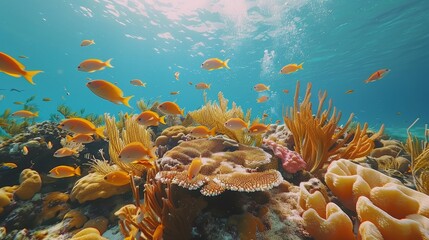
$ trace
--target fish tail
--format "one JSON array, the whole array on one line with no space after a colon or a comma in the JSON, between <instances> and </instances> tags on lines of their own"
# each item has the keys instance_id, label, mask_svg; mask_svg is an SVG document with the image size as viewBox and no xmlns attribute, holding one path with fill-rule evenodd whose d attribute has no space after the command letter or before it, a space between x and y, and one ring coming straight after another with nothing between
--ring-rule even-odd
<instances>
[{"instance_id":1,"label":"fish tail","mask_svg":"<svg viewBox=\"0 0 429 240\"><path fill-rule=\"evenodd\" d=\"M75 170L75 174L79 176L81 175L81 170L79 165Z\"/></svg>"},{"instance_id":2,"label":"fish tail","mask_svg":"<svg viewBox=\"0 0 429 240\"><path fill-rule=\"evenodd\" d=\"M184 108L180 110L180 113L183 117L184 115L184 113L185 109Z\"/></svg>"},{"instance_id":3,"label":"fish tail","mask_svg":"<svg viewBox=\"0 0 429 240\"><path fill-rule=\"evenodd\" d=\"M111 60L114 58L112 58L108 59L105 63L105 66L110 67L108 68L113 68L112 64L111 66Z\"/></svg>"},{"instance_id":4,"label":"fish tail","mask_svg":"<svg viewBox=\"0 0 429 240\"><path fill-rule=\"evenodd\" d=\"M142 86L145 87L146 87L146 83L143 83Z\"/></svg>"},{"instance_id":5,"label":"fish tail","mask_svg":"<svg viewBox=\"0 0 429 240\"><path fill-rule=\"evenodd\" d=\"M39 70L35 70L33 71L25 71L24 75L23 76L30 84L35 85L35 83L34 83L32 78L37 74L42 72L44 72Z\"/></svg>"},{"instance_id":6,"label":"fish tail","mask_svg":"<svg viewBox=\"0 0 429 240\"><path fill-rule=\"evenodd\" d=\"M132 108L129 103L129 100L133 97L135 96L133 95L131 96L125 97L122 101L123 104L128 107Z\"/></svg>"},{"instance_id":7,"label":"fish tail","mask_svg":"<svg viewBox=\"0 0 429 240\"><path fill-rule=\"evenodd\" d=\"M267 90L270 90L270 86L267 86Z\"/></svg>"},{"instance_id":8,"label":"fish tail","mask_svg":"<svg viewBox=\"0 0 429 240\"><path fill-rule=\"evenodd\" d=\"M208 84L208 89L210 89L211 85L212 84Z\"/></svg>"},{"instance_id":9,"label":"fish tail","mask_svg":"<svg viewBox=\"0 0 429 240\"><path fill-rule=\"evenodd\" d=\"M161 116L159 120L160 123L165 124L166 124L165 119L165 115L163 116Z\"/></svg>"},{"instance_id":10,"label":"fish tail","mask_svg":"<svg viewBox=\"0 0 429 240\"><path fill-rule=\"evenodd\" d=\"M90 43L95 44L95 41L93 40L90 41L92 42Z\"/></svg>"},{"instance_id":11,"label":"fish tail","mask_svg":"<svg viewBox=\"0 0 429 240\"><path fill-rule=\"evenodd\" d=\"M214 136L216 135L216 127L214 127L210 130L209 135Z\"/></svg>"},{"instance_id":12,"label":"fish tail","mask_svg":"<svg viewBox=\"0 0 429 240\"><path fill-rule=\"evenodd\" d=\"M227 67L225 68L230 69L228 65L228 63L230 59L226 59L223 63L224 67Z\"/></svg>"},{"instance_id":13,"label":"fish tail","mask_svg":"<svg viewBox=\"0 0 429 240\"><path fill-rule=\"evenodd\" d=\"M69 136L71 135L66 135L66 142L70 142L71 141L73 137Z\"/></svg>"},{"instance_id":14,"label":"fish tail","mask_svg":"<svg viewBox=\"0 0 429 240\"><path fill-rule=\"evenodd\" d=\"M103 127L96 128L95 132L99 137L103 139L105 138L104 133L105 126L101 126Z\"/></svg>"},{"instance_id":15,"label":"fish tail","mask_svg":"<svg viewBox=\"0 0 429 240\"><path fill-rule=\"evenodd\" d=\"M303 69L303 66L302 66L304 62L302 62L302 63L298 65L299 70L300 69Z\"/></svg>"},{"instance_id":16,"label":"fish tail","mask_svg":"<svg viewBox=\"0 0 429 240\"><path fill-rule=\"evenodd\" d=\"M34 117L38 117L39 116L39 112L35 112L34 115Z\"/></svg>"},{"instance_id":17,"label":"fish tail","mask_svg":"<svg viewBox=\"0 0 429 240\"><path fill-rule=\"evenodd\" d=\"M363 83L369 83L371 81L368 79L363 81L365 82Z\"/></svg>"}]
</instances>

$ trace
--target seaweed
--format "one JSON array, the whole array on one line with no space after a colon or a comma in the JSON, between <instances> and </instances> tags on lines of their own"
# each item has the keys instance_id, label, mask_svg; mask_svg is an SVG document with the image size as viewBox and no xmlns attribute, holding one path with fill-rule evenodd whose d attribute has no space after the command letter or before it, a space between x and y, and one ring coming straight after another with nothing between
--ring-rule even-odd
<instances>
[{"instance_id":1,"label":"seaweed","mask_svg":"<svg viewBox=\"0 0 429 240\"><path fill-rule=\"evenodd\" d=\"M136 102L138 109L142 112L149 110L159 113L157 108L159 104L159 101L157 100L148 100L140 99L140 100Z\"/></svg>"}]
</instances>

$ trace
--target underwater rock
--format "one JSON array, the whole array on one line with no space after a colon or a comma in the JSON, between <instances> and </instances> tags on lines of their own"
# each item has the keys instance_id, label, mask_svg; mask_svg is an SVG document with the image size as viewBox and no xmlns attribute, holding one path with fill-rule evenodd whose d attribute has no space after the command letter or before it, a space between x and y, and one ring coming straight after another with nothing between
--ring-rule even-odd
<instances>
[{"instance_id":1,"label":"underwater rock","mask_svg":"<svg viewBox=\"0 0 429 240\"><path fill-rule=\"evenodd\" d=\"M38 201L28 201L24 202L19 202L14 208L7 216L2 223L0 223L1 226L5 226L8 231L19 229L28 228L32 228L36 226L36 218L40 210L39 206L40 206Z\"/></svg>"}]
</instances>

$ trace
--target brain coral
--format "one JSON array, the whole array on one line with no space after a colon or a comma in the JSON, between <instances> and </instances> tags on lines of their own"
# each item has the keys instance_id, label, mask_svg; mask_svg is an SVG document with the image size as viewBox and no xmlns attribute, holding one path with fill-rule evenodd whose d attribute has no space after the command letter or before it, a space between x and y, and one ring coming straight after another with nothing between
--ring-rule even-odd
<instances>
[{"instance_id":1,"label":"brain coral","mask_svg":"<svg viewBox=\"0 0 429 240\"><path fill-rule=\"evenodd\" d=\"M16 191L14 193L19 199L24 200L28 200L32 198L35 194L36 193L40 191L42 185L42 181L40 175L35 171L31 169L25 169L21 172L19 182L20 180L20 185Z\"/></svg>"},{"instance_id":2,"label":"brain coral","mask_svg":"<svg viewBox=\"0 0 429 240\"><path fill-rule=\"evenodd\" d=\"M71 200L76 200L80 202L78 203L83 203L90 200L94 200L100 198L108 198L115 195L122 194L130 190L129 185L119 186L115 186L109 183L104 180L104 175L95 172L87 175L78 180L75 184L70 195Z\"/></svg>"},{"instance_id":3,"label":"brain coral","mask_svg":"<svg viewBox=\"0 0 429 240\"><path fill-rule=\"evenodd\" d=\"M158 172L156 178L160 180L164 183L172 183L191 190L197 189L203 187L200 191L203 195L211 196L219 194L226 190L251 192L267 190L279 185L283 180L282 176L278 171L273 169L262 171L257 170L271 162L271 155L256 147L245 146L234 141L220 137L208 139L200 139L183 142L169 151L159 160L162 171ZM187 170L192 160L197 157L200 157L203 164L199 173L194 179L189 180L187 176Z\"/></svg>"}]
</instances>

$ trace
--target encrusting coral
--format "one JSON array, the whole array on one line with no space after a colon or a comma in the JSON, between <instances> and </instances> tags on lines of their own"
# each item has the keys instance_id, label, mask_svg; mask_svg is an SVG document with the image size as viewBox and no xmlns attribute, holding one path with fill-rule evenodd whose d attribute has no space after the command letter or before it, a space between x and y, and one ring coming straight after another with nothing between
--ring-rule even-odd
<instances>
[{"instance_id":1,"label":"encrusting coral","mask_svg":"<svg viewBox=\"0 0 429 240\"><path fill-rule=\"evenodd\" d=\"M19 199L24 200L28 200L32 198L37 192L39 192L42 186L42 181L40 176L39 173L31 169L25 169L21 172L19 182L20 182L20 186L19 186L14 193Z\"/></svg>"},{"instance_id":2,"label":"encrusting coral","mask_svg":"<svg viewBox=\"0 0 429 240\"><path fill-rule=\"evenodd\" d=\"M361 129L358 123L356 130L346 133L353 117L352 113L349 118L342 128L338 124L341 118L341 112L337 112L335 106L332 110L332 101L330 101L327 109L322 111L323 106L327 96L326 90L323 94L319 94L319 104L316 113L313 115L312 106L310 101L312 84L308 83L305 95L303 101L299 103L299 96L300 84L298 80L296 88L293 107L289 108L284 117L284 122L293 134L295 151L302 155L303 159L307 162L307 170L313 173L324 167L330 161L335 159L344 158L352 159L368 155L374 147L373 141L382 134L384 127L383 125L378 132L369 137L367 131L367 124Z\"/></svg>"},{"instance_id":3,"label":"encrusting coral","mask_svg":"<svg viewBox=\"0 0 429 240\"><path fill-rule=\"evenodd\" d=\"M263 167L271 162L271 155L256 147L246 146L224 138L217 137L208 139L199 139L180 143L179 145L169 151L159 160L162 171L158 172L156 178L164 183L171 183L192 190L202 187L200 191L203 195L210 196L218 195L226 190L250 192L267 190L279 185L283 180L281 174L276 170L272 169L261 171ZM200 157L203 165L194 179L189 179L187 175L187 169L194 158Z\"/></svg>"}]
</instances>

